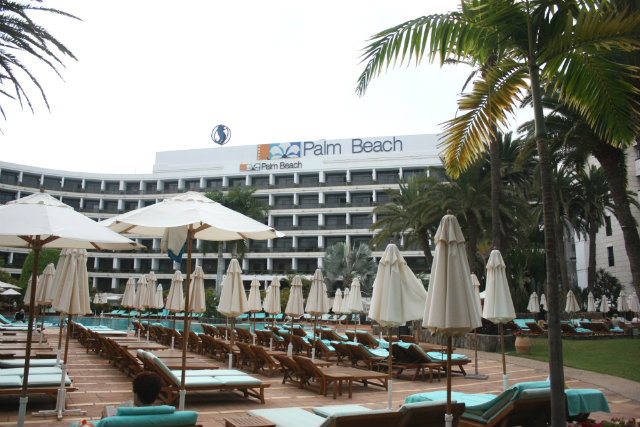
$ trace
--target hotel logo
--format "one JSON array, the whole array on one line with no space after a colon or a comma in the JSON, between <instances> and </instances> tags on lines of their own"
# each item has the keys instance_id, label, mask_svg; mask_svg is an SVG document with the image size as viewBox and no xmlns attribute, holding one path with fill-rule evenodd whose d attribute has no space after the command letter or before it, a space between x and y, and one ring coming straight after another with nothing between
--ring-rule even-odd
<instances>
[{"instance_id":1,"label":"hotel logo","mask_svg":"<svg viewBox=\"0 0 640 427\"><path fill-rule=\"evenodd\" d=\"M262 144L257 146L257 160L273 160L278 159L301 158L301 142L292 142L290 143L284 143Z\"/></svg>"}]
</instances>

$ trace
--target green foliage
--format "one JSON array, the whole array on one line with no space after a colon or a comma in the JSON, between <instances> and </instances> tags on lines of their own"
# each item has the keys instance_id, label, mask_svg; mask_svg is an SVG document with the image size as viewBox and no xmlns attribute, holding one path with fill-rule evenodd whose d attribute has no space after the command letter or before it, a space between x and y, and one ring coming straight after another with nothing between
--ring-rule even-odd
<instances>
[{"instance_id":1,"label":"green foliage","mask_svg":"<svg viewBox=\"0 0 640 427\"><path fill-rule=\"evenodd\" d=\"M593 293L596 300L600 299L604 294L608 299L609 301L615 304L622 288L620 281L617 278L607 271L603 269L597 269Z\"/></svg>"},{"instance_id":2,"label":"green foliage","mask_svg":"<svg viewBox=\"0 0 640 427\"><path fill-rule=\"evenodd\" d=\"M213 318L220 317L218 313L216 308L218 304L218 299L216 293L214 289L205 289L205 304L206 308L205 315L206 317Z\"/></svg>"},{"instance_id":3,"label":"green foliage","mask_svg":"<svg viewBox=\"0 0 640 427\"><path fill-rule=\"evenodd\" d=\"M40 275L47 265L52 262L56 267L61 251L57 249L42 248L39 254L38 265L38 270L37 274ZM21 274L19 281L19 285L25 289L26 289L28 281L32 274L33 270L34 252L30 251L24 262Z\"/></svg>"},{"instance_id":4,"label":"green foliage","mask_svg":"<svg viewBox=\"0 0 640 427\"><path fill-rule=\"evenodd\" d=\"M327 288L327 292L332 292L338 287L340 288L349 287L354 277L358 277L361 285L361 292L364 294L370 294L377 270L377 264L373 259L371 251L367 245L362 244L355 248L350 248L344 243L338 243L327 248L324 259L324 266L322 270Z\"/></svg>"}]
</instances>

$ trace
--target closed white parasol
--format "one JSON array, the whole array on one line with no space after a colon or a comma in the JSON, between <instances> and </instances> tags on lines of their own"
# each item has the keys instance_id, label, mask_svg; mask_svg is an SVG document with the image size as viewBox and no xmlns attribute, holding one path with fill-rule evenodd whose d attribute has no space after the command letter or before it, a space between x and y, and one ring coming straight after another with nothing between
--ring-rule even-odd
<instances>
[{"instance_id":1,"label":"closed white parasol","mask_svg":"<svg viewBox=\"0 0 640 427\"><path fill-rule=\"evenodd\" d=\"M474 294L462 231L455 216L447 214L442 219L434 237L436 248L431 271L429 290L424 312L423 325L434 333L447 337L447 399L445 419L445 426L451 427L453 420L451 408L451 368L450 364L452 336L458 336L482 325L480 314Z\"/></svg>"}]
</instances>

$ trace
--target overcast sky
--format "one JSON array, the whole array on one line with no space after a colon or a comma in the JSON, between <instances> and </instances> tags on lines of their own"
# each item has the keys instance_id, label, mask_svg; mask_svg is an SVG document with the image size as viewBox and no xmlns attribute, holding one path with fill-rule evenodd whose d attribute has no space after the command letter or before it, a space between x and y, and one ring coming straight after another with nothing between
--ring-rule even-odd
<instances>
[{"instance_id":1,"label":"overcast sky","mask_svg":"<svg viewBox=\"0 0 640 427\"><path fill-rule=\"evenodd\" d=\"M355 96L356 81L363 67L359 57L368 37L377 32L418 16L455 10L459 2L451 0L430 1L328 0L320 2L298 1L210 1L170 2L162 0L47 0L43 3L81 17L82 22L59 17L32 16L75 53L79 61L66 59L62 79L33 63L30 68L45 88L52 112L41 102L36 102L34 115L3 98L7 119L0 123L3 161L73 171L127 173L151 173L156 151L213 147L210 135L215 124L226 124L233 132L229 145L236 145L441 132L440 123L455 116L457 95L471 70L464 66L421 65L394 69L374 80L364 97ZM33 100L38 95L29 87Z\"/></svg>"}]
</instances>

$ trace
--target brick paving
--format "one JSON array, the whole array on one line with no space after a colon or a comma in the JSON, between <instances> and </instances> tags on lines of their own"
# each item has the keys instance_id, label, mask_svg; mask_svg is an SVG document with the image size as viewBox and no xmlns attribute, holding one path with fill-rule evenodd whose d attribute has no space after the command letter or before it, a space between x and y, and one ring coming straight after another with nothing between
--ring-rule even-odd
<instances>
[{"instance_id":1,"label":"brick paving","mask_svg":"<svg viewBox=\"0 0 640 427\"><path fill-rule=\"evenodd\" d=\"M266 404L262 405L254 399L245 399L236 392L200 392L187 394L186 409L199 411L198 423L207 426L223 426L225 416L243 416L251 409L286 407L310 408L316 406L352 403L375 409L385 408L387 404L387 392L381 387L353 385L353 398L349 400L346 392L335 401L330 393L325 397L310 389L301 389L292 384L282 384L282 376L278 373L271 378L258 374L252 374L272 385L265 390ZM104 405L116 405L131 398L131 379L93 352L89 353L73 339L69 346L69 374L78 390L67 395L67 408L87 410L87 414L82 418L98 420ZM640 418L640 383L606 375L566 368L565 373L567 385L571 388L593 388L603 390L611 409L611 414L601 412L593 413L590 417L598 421L614 417ZM479 352L479 372L488 375L488 380L476 380L454 375L452 379L452 389L459 392L500 394L503 386L501 358L499 354ZM510 384L525 381L546 380L549 368L543 363L515 357L507 357L507 369ZM394 409L399 407L407 396L416 393L446 389L445 378L439 381L399 379L393 378L392 397ZM59 422L53 417L44 418L31 415L34 411L55 409L55 401L48 396L30 396L26 426L66 426L80 418L76 416L66 416ZM0 396L0 426L14 426L17 418L18 396ZM58 340L53 331L47 331L49 341L54 343ZM472 352L457 348L457 353L464 353L473 358ZM469 374L475 370L471 363L465 367ZM212 360L214 364L223 367L227 366Z\"/></svg>"}]
</instances>

